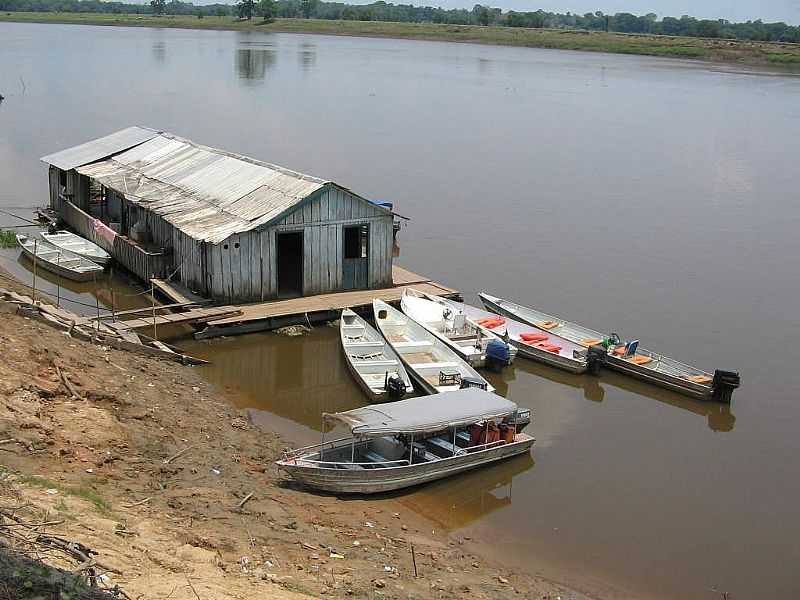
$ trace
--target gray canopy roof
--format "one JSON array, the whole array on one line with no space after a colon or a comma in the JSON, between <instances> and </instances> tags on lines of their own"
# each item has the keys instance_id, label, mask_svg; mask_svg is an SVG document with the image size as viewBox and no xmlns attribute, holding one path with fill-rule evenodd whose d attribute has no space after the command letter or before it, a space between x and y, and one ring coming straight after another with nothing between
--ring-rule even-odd
<instances>
[{"instance_id":1,"label":"gray canopy roof","mask_svg":"<svg viewBox=\"0 0 800 600\"><path fill-rule=\"evenodd\" d=\"M483 420L504 417L517 411L516 404L497 395L477 388L468 388L461 390L441 393L433 396L415 398L389 403L372 405L339 413L326 413L324 418L340 421L348 425L354 435L369 436L378 436L393 433L417 433L434 432L453 427L463 427Z\"/></svg>"}]
</instances>

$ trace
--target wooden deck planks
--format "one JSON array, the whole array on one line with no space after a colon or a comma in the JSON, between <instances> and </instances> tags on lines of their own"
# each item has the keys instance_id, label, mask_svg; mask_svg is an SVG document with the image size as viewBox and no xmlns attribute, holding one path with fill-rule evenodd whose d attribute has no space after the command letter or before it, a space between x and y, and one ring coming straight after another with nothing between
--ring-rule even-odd
<instances>
[{"instance_id":1,"label":"wooden deck planks","mask_svg":"<svg viewBox=\"0 0 800 600\"><path fill-rule=\"evenodd\" d=\"M280 317L366 306L371 305L373 299L378 298L390 303L399 301L404 289L411 287L427 294L448 296L457 294L458 291L396 266L392 268L395 287L373 290L360 290L316 295L298 298L243 305L232 307L240 311L239 315L208 319L209 325L222 326Z\"/></svg>"},{"instance_id":2,"label":"wooden deck planks","mask_svg":"<svg viewBox=\"0 0 800 600\"><path fill-rule=\"evenodd\" d=\"M154 323L158 326L179 323L187 323L201 321L206 321L214 318L229 317L240 312L237 307L229 306L203 308L191 310L181 313L158 315L149 318L145 317L125 321L121 321L108 324L118 331L122 331L152 327Z\"/></svg>"}]
</instances>

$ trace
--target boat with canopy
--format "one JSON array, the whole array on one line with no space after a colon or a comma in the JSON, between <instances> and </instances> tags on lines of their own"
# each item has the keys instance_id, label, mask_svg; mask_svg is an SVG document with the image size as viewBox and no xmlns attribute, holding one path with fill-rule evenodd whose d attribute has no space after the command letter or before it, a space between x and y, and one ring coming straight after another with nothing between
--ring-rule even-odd
<instances>
[{"instance_id":1,"label":"boat with canopy","mask_svg":"<svg viewBox=\"0 0 800 600\"><path fill-rule=\"evenodd\" d=\"M713 375L697 368L640 347L638 339L624 341L615 333L607 335L525 306L485 293L478 293L479 297L486 307L493 312L540 328L585 347L591 355L602 356L603 364L615 370L639 379L698 399L713 400L729 403L733 392L740 384L739 372L717 370Z\"/></svg>"},{"instance_id":2,"label":"boat with canopy","mask_svg":"<svg viewBox=\"0 0 800 600\"><path fill-rule=\"evenodd\" d=\"M375 404L343 412L323 414L323 438L320 444L286 452L277 465L298 482L308 487L328 492L369 494L391 491L424 483L466 471L529 451L535 440L520 429L531 420L529 411L521 411L516 404L493 393L474 388L439 394L436 398L411 398L383 404ZM332 423L347 428L351 435L325 442L326 426Z\"/></svg>"}]
</instances>

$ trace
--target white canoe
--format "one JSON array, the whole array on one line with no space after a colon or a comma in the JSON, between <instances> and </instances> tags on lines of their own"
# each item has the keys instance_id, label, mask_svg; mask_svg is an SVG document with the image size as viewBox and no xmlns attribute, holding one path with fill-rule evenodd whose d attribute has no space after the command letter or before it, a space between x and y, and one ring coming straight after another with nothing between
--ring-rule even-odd
<instances>
[{"instance_id":1,"label":"white canoe","mask_svg":"<svg viewBox=\"0 0 800 600\"><path fill-rule=\"evenodd\" d=\"M739 373L719 370L711 374L673 359L639 347L638 340L626 342L618 339L616 343L609 345L604 361L608 367L647 382L699 399L714 399L724 402L730 402L732 391L739 386ZM547 330L566 339L585 347L598 345L605 336L598 332L528 307L516 304L507 300L480 292L479 297L489 310Z\"/></svg>"},{"instance_id":2,"label":"white canoe","mask_svg":"<svg viewBox=\"0 0 800 600\"><path fill-rule=\"evenodd\" d=\"M81 282L90 281L102 275L103 267L91 261L68 250L59 248L47 241L40 239L35 240L23 234L17 234L17 240L22 249L23 254L29 259L36 262L37 266L65 278Z\"/></svg>"},{"instance_id":3,"label":"white canoe","mask_svg":"<svg viewBox=\"0 0 800 600\"><path fill-rule=\"evenodd\" d=\"M411 376L424 391L430 394L458 389L473 382L489 391L494 391L493 387L472 367L459 357L450 347L413 320L381 300L373 299L373 306L376 325L386 340L400 357Z\"/></svg>"},{"instance_id":4,"label":"white canoe","mask_svg":"<svg viewBox=\"0 0 800 600\"><path fill-rule=\"evenodd\" d=\"M57 231L54 233L42 233L41 237L55 246L63 250L67 250L103 266L107 265L111 258L110 254L96 244L69 231Z\"/></svg>"},{"instance_id":5,"label":"white canoe","mask_svg":"<svg viewBox=\"0 0 800 600\"><path fill-rule=\"evenodd\" d=\"M387 384L390 378L399 378L406 393L413 392L412 383L400 359L379 333L363 319L350 309L344 309L341 315L340 326L340 334L342 346L348 366L359 384L372 401L383 402L401 398L403 394L392 390L398 390Z\"/></svg>"},{"instance_id":6,"label":"white canoe","mask_svg":"<svg viewBox=\"0 0 800 600\"><path fill-rule=\"evenodd\" d=\"M453 303L438 297L429 295L408 287L403 292L401 299L401 307L404 313L452 348L460 357L474 367L483 367L486 363L488 342L495 340L504 345L509 355L504 364L511 364L516 353L516 349L507 345L500 337L488 329L480 327L468 318L464 311Z\"/></svg>"}]
</instances>

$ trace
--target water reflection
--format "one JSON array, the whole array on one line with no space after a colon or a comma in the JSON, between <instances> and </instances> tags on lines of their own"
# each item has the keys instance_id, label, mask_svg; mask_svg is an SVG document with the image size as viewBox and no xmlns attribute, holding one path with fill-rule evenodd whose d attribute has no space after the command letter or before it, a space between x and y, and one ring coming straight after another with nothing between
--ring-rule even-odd
<instances>
[{"instance_id":1,"label":"water reflection","mask_svg":"<svg viewBox=\"0 0 800 600\"><path fill-rule=\"evenodd\" d=\"M319 431L321 427L321 413L345 411L365 404L365 398L352 379L340 351L338 329L321 327L308 336L287 337L272 333L257 334L207 342L187 342L182 344L188 351L210 360L212 364L202 367L204 376L231 393L232 399L239 407L263 410Z\"/></svg>"},{"instance_id":2,"label":"water reflection","mask_svg":"<svg viewBox=\"0 0 800 600\"><path fill-rule=\"evenodd\" d=\"M709 429L716 432L731 432L734 428L736 419L729 405L711 401L700 401L654 386L649 385L618 373L610 373L605 371L600 379L603 383L692 413L706 418Z\"/></svg>"},{"instance_id":3,"label":"water reflection","mask_svg":"<svg viewBox=\"0 0 800 600\"><path fill-rule=\"evenodd\" d=\"M149 295L143 294L128 274L112 269L107 270L94 282L77 282L60 277L40 267L36 268L36 281L37 297L44 295L52 302L57 302L67 309L78 314L95 314L98 307L104 311L113 305L116 310L125 310L150 305ZM0 251L0 267L9 272L19 281L28 286L34 286L33 263L20 253L18 249L7 249Z\"/></svg>"},{"instance_id":4,"label":"water reflection","mask_svg":"<svg viewBox=\"0 0 800 600\"><path fill-rule=\"evenodd\" d=\"M305 71L310 71L315 66L317 53L316 52L316 47L313 43L304 42L300 44L298 55L301 68Z\"/></svg>"},{"instance_id":5,"label":"water reflection","mask_svg":"<svg viewBox=\"0 0 800 600\"><path fill-rule=\"evenodd\" d=\"M166 59L166 45L164 41L154 41L152 45L152 54L154 58L156 63L165 63Z\"/></svg>"},{"instance_id":6,"label":"water reflection","mask_svg":"<svg viewBox=\"0 0 800 600\"><path fill-rule=\"evenodd\" d=\"M239 79L244 80L246 82L258 84L263 83L267 69L271 69L275 63L276 59L275 50L268 48L239 48L236 52L236 69Z\"/></svg>"},{"instance_id":7,"label":"water reflection","mask_svg":"<svg viewBox=\"0 0 800 600\"><path fill-rule=\"evenodd\" d=\"M513 479L533 468L535 464L532 453L526 453L485 468L428 484L414 493L400 499L403 504L427 517L446 529L460 529L501 508L510 506L512 502Z\"/></svg>"},{"instance_id":8,"label":"water reflection","mask_svg":"<svg viewBox=\"0 0 800 600\"><path fill-rule=\"evenodd\" d=\"M729 405L716 402L696 400L659 387L653 386L624 375L606 370L599 376L586 375L576 375L527 360L517 360L514 367L556 383L583 390L583 397L587 400L599 403L603 401L606 393L605 386L619 389L687 411L697 415L706 417L709 429L716 432L728 432L733 430L736 419ZM492 383L497 386L497 378L491 378Z\"/></svg>"}]
</instances>

